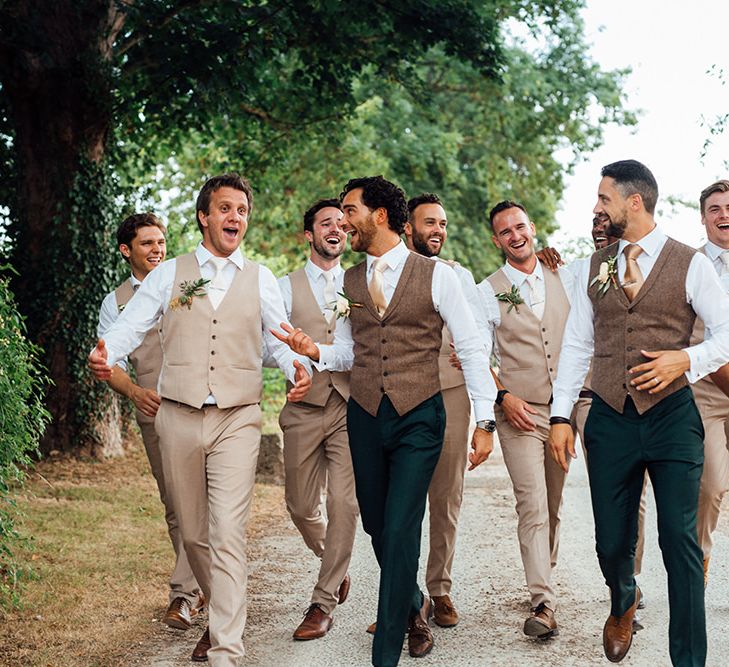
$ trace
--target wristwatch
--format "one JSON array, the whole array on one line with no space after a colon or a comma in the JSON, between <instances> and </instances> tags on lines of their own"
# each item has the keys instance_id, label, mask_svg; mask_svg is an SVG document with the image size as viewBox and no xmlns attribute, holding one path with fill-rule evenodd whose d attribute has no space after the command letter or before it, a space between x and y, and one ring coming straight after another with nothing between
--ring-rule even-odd
<instances>
[{"instance_id":1,"label":"wristwatch","mask_svg":"<svg viewBox=\"0 0 729 667\"><path fill-rule=\"evenodd\" d=\"M476 427L490 433L494 432L496 428L496 421L492 420L481 420L476 422Z\"/></svg>"}]
</instances>

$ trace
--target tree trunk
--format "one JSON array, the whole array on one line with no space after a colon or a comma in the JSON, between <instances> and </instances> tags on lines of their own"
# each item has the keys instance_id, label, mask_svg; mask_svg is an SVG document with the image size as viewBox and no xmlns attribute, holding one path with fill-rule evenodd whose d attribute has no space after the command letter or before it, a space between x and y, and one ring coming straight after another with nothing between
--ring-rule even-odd
<instances>
[{"instance_id":1,"label":"tree trunk","mask_svg":"<svg viewBox=\"0 0 729 667\"><path fill-rule=\"evenodd\" d=\"M55 0L52 4L41 0L11 0L3 5L0 39L0 75L9 106L18 171L17 206L11 213L10 233L14 241L13 263L20 274L14 287L22 313L27 316L30 335L45 351L45 360L53 383L46 402L53 418L41 444L42 451L81 449L94 455L120 452L118 407L107 388L94 384L84 370L85 356L94 343L97 309L114 276L114 257L110 225L113 202L104 160L112 119L111 43L124 21L113 0Z\"/></svg>"}]
</instances>

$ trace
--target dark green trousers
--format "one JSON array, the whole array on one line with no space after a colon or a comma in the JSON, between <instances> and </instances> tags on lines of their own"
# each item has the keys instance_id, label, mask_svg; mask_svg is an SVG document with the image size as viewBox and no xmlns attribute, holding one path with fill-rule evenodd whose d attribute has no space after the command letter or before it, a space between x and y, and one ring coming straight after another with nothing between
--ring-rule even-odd
<instances>
[{"instance_id":1,"label":"dark green trousers","mask_svg":"<svg viewBox=\"0 0 729 667\"><path fill-rule=\"evenodd\" d=\"M659 543L667 573L670 615L669 632L669 649L673 665L681 667L704 666L706 657L706 638L703 577L703 556L697 540L696 519L699 487L703 466L703 426L690 389L686 387L669 396L640 416L631 399L627 399L623 414L617 412L595 395L585 427L586 450L596 534L596 549L600 565L611 594L611 615L622 616L635 601L634 559L637 536L638 511L645 470L650 476L657 506Z\"/></svg>"},{"instance_id":2,"label":"dark green trousers","mask_svg":"<svg viewBox=\"0 0 729 667\"><path fill-rule=\"evenodd\" d=\"M358 500L364 529L371 538L373 548L381 570L377 616L377 627L373 644L372 663L377 667L395 667L399 662L409 618L418 612L424 598L416 582L421 540L421 530L429 484L441 452L446 419L442 398L439 393L400 417L387 396L383 397L376 417L372 417L351 398L348 403L347 424Z\"/></svg>"}]
</instances>

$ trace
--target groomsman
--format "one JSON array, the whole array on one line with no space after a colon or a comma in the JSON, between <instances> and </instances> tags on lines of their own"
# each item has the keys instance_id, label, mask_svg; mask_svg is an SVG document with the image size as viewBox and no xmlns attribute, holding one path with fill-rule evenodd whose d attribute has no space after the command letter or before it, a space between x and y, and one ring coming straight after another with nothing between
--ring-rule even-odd
<instances>
[{"instance_id":1,"label":"groomsman","mask_svg":"<svg viewBox=\"0 0 729 667\"><path fill-rule=\"evenodd\" d=\"M251 504L260 439L261 355L264 342L293 386L288 395L289 400L302 400L312 381L304 365L266 332L285 319L285 311L275 276L267 269L243 257L239 247L246 231L252 204L252 191L248 182L236 173L209 178L197 197L196 216L203 240L194 252L165 262L148 276L104 338L89 355L89 365L98 379L109 379L111 367L141 344L147 332L160 323L163 361L159 384L161 402L155 425L159 434L165 482L179 520L183 541L192 570L208 602L209 624L191 656L194 661L209 661L215 667L232 667L244 653L242 638L246 617L246 526Z\"/></svg>"},{"instance_id":2,"label":"groomsman","mask_svg":"<svg viewBox=\"0 0 729 667\"><path fill-rule=\"evenodd\" d=\"M365 530L370 536L381 571L376 629L372 657L374 667L393 667L399 663L406 628L410 655L419 658L432 650L433 640L428 621L432 611L431 599L416 586L421 530L428 488L441 451L446 418L439 383L438 362L443 324L451 331L474 407L477 426L472 440L471 469L486 460L492 451L494 385L490 376L484 338L489 332L479 332L454 272L441 262L434 262L408 251L401 238L408 215L404 192L394 184L379 176L349 180L341 196L344 218L343 229L349 234L353 250L367 253L366 260L345 272L344 289L348 303L340 312L349 316L339 322L333 345L317 345L302 331L286 325L278 336L298 352L310 357L319 370L352 370L347 418L358 500Z\"/></svg>"},{"instance_id":3,"label":"groomsman","mask_svg":"<svg viewBox=\"0 0 729 667\"><path fill-rule=\"evenodd\" d=\"M165 624L185 631L191 627L192 620L204 606L204 599L190 567L183 545L178 520L165 485L159 442L153 423L160 403L157 387L162 363L162 351L158 329L154 328L148 332L140 346L130 354L129 360L135 372L136 384L126 372L126 361L121 358L113 368L109 384L118 393L132 400L136 408L136 416L151 469L157 485L160 498L165 508L165 518L176 559L170 582L169 605L163 618ZM102 339L149 273L164 261L166 253L165 237L166 229L160 220L150 212L128 216L117 229L117 241L120 253L131 268L130 277L106 296L102 303L99 317L98 336Z\"/></svg>"},{"instance_id":4,"label":"groomsman","mask_svg":"<svg viewBox=\"0 0 729 667\"><path fill-rule=\"evenodd\" d=\"M692 389L701 415L705 433L704 442L704 466L700 484L697 523L699 543L703 552L704 586L708 579L709 564L713 542L712 535L717 526L722 500L729 488L729 453L727 449L729 437L729 399L710 377L705 377L693 385ZM700 195L701 220L707 234L707 243L699 250L709 258L725 289L729 294L729 180L720 180L708 186ZM698 317L691 343L695 344L704 340L704 325Z\"/></svg>"},{"instance_id":5,"label":"groomsman","mask_svg":"<svg viewBox=\"0 0 729 667\"><path fill-rule=\"evenodd\" d=\"M645 165L628 159L603 167L594 214L605 214L610 220L609 233L622 239L593 255L589 275L574 293L572 310L567 324L552 407L550 439L555 460L566 470L574 451L573 432L568 418L593 358L593 401L585 428L588 465L599 562L611 595L611 611L603 630L603 646L608 660L618 662L625 657L633 640L633 619L641 595L635 584L633 559L637 530L638 507L646 469L650 475L658 512L659 540L667 573L670 611L669 648L672 664L683 666L705 665L706 649L702 555L696 532L696 516L703 463L703 427L689 385L729 361L729 300L707 256L665 236L653 218L659 190L654 177ZM693 347L689 342L697 314L712 332L711 338Z\"/></svg>"},{"instance_id":6,"label":"groomsman","mask_svg":"<svg viewBox=\"0 0 729 667\"><path fill-rule=\"evenodd\" d=\"M489 215L493 243L502 250L506 259L504 266L481 283L479 287L494 328L495 348L499 361L496 419L500 443L515 495L520 549L533 612L525 621L523 631L528 636L545 639L559 633L555 615L557 600L552 581L552 571L556 564L559 544L560 513L565 473L548 454L549 412L564 327L570 308L572 275L564 269L545 271L537 259L534 244L536 231L523 205L512 201L503 201L494 206Z\"/></svg>"},{"instance_id":7,"label":"groomsman","mask_svg":"<svg viewBox=\"0 0 729 667\"><path fill-rule=\"evenodd\" d=\"M463 497L464 477L468 454L468 437L471 409L463 372L450 364L452 336L445 326L439 360L439 374L441 390L447 418L442 451L433 475L428 492L429 499L430 545L426 573L426 587L434 603L434 622L441 627L453 627L459 622L459 615L450 597L452 582L451 571L455 553L457 525ZM404 229L407 248L425 257L437 259L447 239L447 217L441 201L436 194L424 193L409 200L407 204L409 216ZM478 292L471 272L456 262L440 260L451 266L457 276L478 326L484 330L486 324L481 314Z\"/></svg>"},{"instance_id":8,"label":"groomsman","mask_svg":"<svg viewBox=\"0 0 729 667\"><path fill-rule=\"evenodd\" d=\"M353 472L346 427L346 411L349 394L349 373L322 371L314 371L311 388L303 402L286 402L279 419L284 438L285 492L287 508L306 544L321 561L317 582L303 620L292 636L297 640L309 640L323 637L333 625L333 608L347 600L351 580L347 573L355 536L358 513ZM317 201L304 215L304 232L310 246L310 256L304 267L280 279L279 284L289 322L294 326L310 332L314 341L323 345L332 344L337 323L335 305L342 288L344 271L340 265L340 257L346 246L346 235L341 228L343 214L337 198ZM322 500L326 493L326 519L323 513Z\"/></svg>"}]
</instances>

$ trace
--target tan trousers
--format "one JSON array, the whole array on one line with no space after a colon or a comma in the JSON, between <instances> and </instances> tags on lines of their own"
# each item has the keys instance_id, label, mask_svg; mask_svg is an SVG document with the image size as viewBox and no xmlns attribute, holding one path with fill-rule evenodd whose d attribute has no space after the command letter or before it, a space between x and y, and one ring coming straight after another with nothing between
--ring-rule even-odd
<instances>
[{"instance_id":1,"label":"tan trousers","mask_svg":"<svg viewBox=\"0 0 729 667\"><path fill-rule=\"evenodd\" d=\"M430 541L426 575L426 587L431 596L449 595L452 585L451 570L454 558L457 527L463 496L464 478L468 452L468 436L471 408L470 402L465 385L457 386L441 391L446 413L446 426L442 451L428 490L429 502Z\"/></svg>"},{"instance_id":2,"label":"tan trousers","mask_svg":"<svg viewBox=\"0 0 729 667\"><path fill-rule=\"evenodd\" d=\"M729 413L729 399L713 385L706 387L703 382L693 386L697 406L700 412L705 432L704 445L704 466L700 485L697 521L698 538L705 560L710 557L713 544L712 535L718 523L722 499L729 489Z\"/></svg>"},{"instance_id":3,"label":"tan trousers","mask_svg":"<svg viewBox=\"0 0 729 667\"><path fill-rule=\"evenodd\" d=\"M645 520L647 501L647 490L648 474L646 473L643 485L639 508L638 527L638 532L634 562L634 576L638 576L641 572L644 553L645 541ZM592 398L579 398L574 408L572 418L577 430L580 440L585 461L587 460L587 452L584 445L584 429L586 421L592 402Z\"/></svg>"},{"instance_id":4,"label":"tan trousers","mask_svg":"<svg viewBox=\"0 0 729 667\"><path fill-rule=\"evenodd\" d=\"M159 434L165 480L178 517L184 545L192 570L208 601L211 648L208 654L211 667L233 667L244 654L242 638L246 619L246 526L250 511L260 440L261 412L258 404L225 409L209 406L198 409L163 399L156 420L156 427Z\"/></svg>"},{"instance_id":5,"label":"tan trousers","mask_svg":"<svg viewBox=\"0 0 729 667\"><path fill-rule=\"evenodd\" d=\"M199 587L190 567L183 545L178 521L172 505L171 499L166 491L158 436L154 426L154 418L149 417L138 411L136 417L152 472L157 484L160 499L165 509L165 517L169 535L176 556L175 565L170 580L169 602L178 597L186 597L193 605L198 601Z\"/></svg>"},{"instance_id":6,"label":"tan trousers","mask_svg":"<svg viewBox=\"0 0 729 667\"><path fill-rule=\"evenodd\" d=\"M351 557L359 512L355 492L355 485L346 426L347 404L337 392L333 391L324 407L286 403L278 419L284 434L285 494L287 508L294 523L309 548L321 561L318 578L311 597L311 604L319 604L325 613L331 614L338 603L338 590L347 572ZM326 519L323 513L324 495L326 495Z\"/></svg>"},{"instance_id":7,"label":"tan trousers","mask_svg":"<svg viewBox=\"0 0 729 667\"><path fill-rule=\"evenodd\" d=\"M511 479L515 497L518 520L518 535L523 565L533 608L543 604L554 611L556 607L556 597L551 581L551 572L557 561L559 542L560 512L565 473L552 457L548 445L550 405L530 404L539 413L531 416L536 425L536 430L528 432L519 431L509 424L500 407L496 408L497 429L505 463Z\"/></svg>"}]
</instances>

